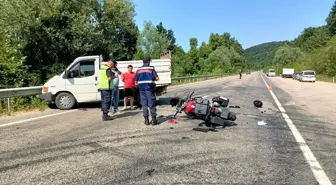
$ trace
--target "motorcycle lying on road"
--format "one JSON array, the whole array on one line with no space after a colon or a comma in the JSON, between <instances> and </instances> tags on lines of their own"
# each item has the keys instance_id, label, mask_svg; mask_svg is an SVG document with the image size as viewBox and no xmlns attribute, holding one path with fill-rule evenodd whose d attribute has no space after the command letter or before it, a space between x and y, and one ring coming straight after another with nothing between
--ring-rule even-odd
<instances>
[{"instance_id":1,"label":"motorcycle lying on road","mask_svg":"<svg viewBox=\"0 0 336 185\"><path fill-rule=\"evenodd\" d=\"M187 116L190 116L196 119L203 120L208 128L215 125L220 125L224 126L226 121L236 121L236 114L233 112L231 112L228 106L229 102L228 98L220 96L213 97L211 102L207 99L200 97L191 97L195 93L191 91L187 96L183 98L177 97L171 99L170 102L171 106L174 107L176 106L176 112L174 116L175 118L178 113L184 112Z\"/></svg>"}]
</instances>

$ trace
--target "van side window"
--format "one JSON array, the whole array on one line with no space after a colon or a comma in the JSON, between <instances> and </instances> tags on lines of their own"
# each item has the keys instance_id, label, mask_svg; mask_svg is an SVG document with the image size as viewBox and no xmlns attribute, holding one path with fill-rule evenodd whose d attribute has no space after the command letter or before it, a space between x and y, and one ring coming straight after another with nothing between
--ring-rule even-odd
<instances>
[{"instance_id":1,"label":"van side window","mask_svg":"<svg viewBox=\"0 0 336 185\"><path fill-rule=\"evenodd\" d=\"M84 60L79 62L74 66L71 68L70 73L70 77L73 78L80 78L92 76L95 74L95 61L94 59L92 60Z\"/></svg>"}]
</instances>

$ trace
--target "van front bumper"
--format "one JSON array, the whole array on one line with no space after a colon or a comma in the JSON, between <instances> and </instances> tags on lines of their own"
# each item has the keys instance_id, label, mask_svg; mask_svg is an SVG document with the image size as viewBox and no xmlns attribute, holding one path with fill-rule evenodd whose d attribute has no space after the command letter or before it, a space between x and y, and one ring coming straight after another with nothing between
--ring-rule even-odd
<instances>
[{"instance_id":1,"label":"van front bumper","mask_svg":"<svg viewBox=\"0 0 336 185\"><path fill-rule=\"evenodd\" d=\"M43 101L49 102L52 101L52 95L53 97L52 93L48 92L49 93L43 93L40 95L40 99Z\"/></svg>"}]
</instances>

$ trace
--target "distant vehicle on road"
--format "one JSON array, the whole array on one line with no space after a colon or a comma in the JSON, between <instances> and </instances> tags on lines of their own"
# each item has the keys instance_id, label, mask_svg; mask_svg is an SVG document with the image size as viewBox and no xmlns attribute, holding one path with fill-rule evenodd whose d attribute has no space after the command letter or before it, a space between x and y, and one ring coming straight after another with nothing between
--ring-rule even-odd
<instances>
[{"instance_id":1,"label":"distant vehicle on road","mask_svg":"<svg viewBox=\"0 0 336 185\"><path fill-rule=\"evenodd\" d=\"M295 70L292 68L283 68L282 74L282 78L292 78Z\"/></svg>"},{"instance_id":2,"label":"distant vehicle on road","mask_svg":"<svg viewBox=\"0 0 336 185\"><path fill-rule=\"evenodd\" d=\"M275 77L276 75L276 73L274 69L269 69L267 73L267 76L271 77Z\"/></svg>"},{"instance_id":3,"label":"distant vehicle on road","mask_svg":"<svg viewBox=\"0 0 336 185\"><path fill-rule=\"evenodd\" d=\"M303 72L302 71L298 73L296 77L296 81L297 79L299 81L301 77Z\"/></svg>"},{"instance_id":4,"label":"distant vehicle on road","mask_svg":"<svg viewBox=\"0 0 336 185\"><path fill-rule=\"evenodd\" d=\"M304 82L315 82L316 80L315 71L311 70L305 70L301 72L299 79L299 81Z\"/></svg>"},{"instance_id":5,"label":"distant vehicle on road","mask_svg":"<svg viewBox=\"0 0 336 185\"><path fill-rule=\"evenodd\" d=\"M292 78L294 79L292 80L299 80L299 79L301 72L296 72L294 73Z\"/></svg>"}]
</instances>

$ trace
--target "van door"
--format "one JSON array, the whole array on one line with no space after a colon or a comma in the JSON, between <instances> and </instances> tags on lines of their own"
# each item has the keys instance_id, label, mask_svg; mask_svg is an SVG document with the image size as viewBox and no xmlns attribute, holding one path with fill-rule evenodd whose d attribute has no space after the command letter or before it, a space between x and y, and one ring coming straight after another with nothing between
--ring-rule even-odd
<instances>
[{"instance_id":1,"label":"van door","mask_svg":"<svg viewBox=\"0 0 336 185\"><path fill-rule=\"evenodd\" d=\"M69 76L66 80L66 89L74 95L78 103L85 102L92 102L97 101L98 90L97 89L97 82L98 70L97 65L99 65L99 59L97 56L96 58L82 59L78 61L69 69Z\"/></svg>"}]
</instances>

